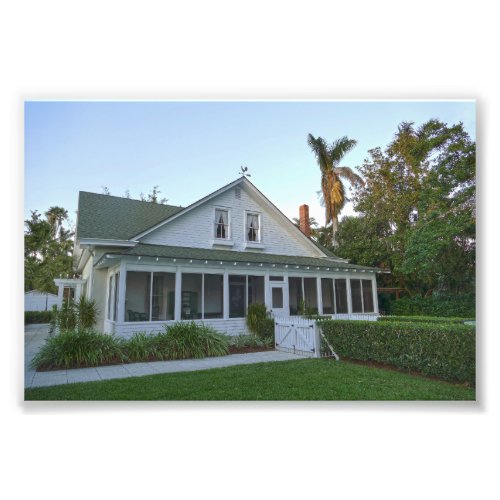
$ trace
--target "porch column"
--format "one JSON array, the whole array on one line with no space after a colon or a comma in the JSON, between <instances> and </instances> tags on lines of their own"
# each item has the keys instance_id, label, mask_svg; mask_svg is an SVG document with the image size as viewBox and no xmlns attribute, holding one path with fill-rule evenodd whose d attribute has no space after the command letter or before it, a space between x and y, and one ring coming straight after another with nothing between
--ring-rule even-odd
<instances>
[{"instance_id":1,"label":"porch column","mask_svg":"<svg viewBox=\"0 0 500 500\"><path fill-rule=\"evenodd\" d=\"M318 314L321 315L323 314L322 293L321 277L317 277L317 298L318 310Z\"/></svg>"},{"instance_id":2,"label":"porch column","mask_svg":"<svg viewBox=\"0 0 500 500\"><path fill-rule=\"evenodd\" d=\"M378 295L377 292L377 284L376 275L375 275L372 280L372 291L373 295L374 311L378 316L379 313Z\"/></svg>"},{"instance_id":3,"label":"porch column","mask_svg":"<svg viewBox=\"0 0 500 500\"><path fill-rule=\"evenodd\" d=\"M175 289L175 296L174 319L176 321L181 321L182 292L182 272L179 266L176 270Z\"/></svg>"},{"instance_id":4,"label":"porch column","mask_svg":"<svg viewBox=\"0 0 500 500\"><path fill-rule=\"evenodd\" d=\"M352 315L352 304L351 287L350 282L351 276L348 276L346 279L347 302L348 306L348 314Z\"/></svg>"},{"instance_id":5,"label":"porch column","mask_svg":"<svg viewBox=\"0 0 500 500\"><path fill-rule=\"evenodd\" d=\"M126 274L127 272L126 267L126 263L123 259L120 263L119 275L118 290L118 301L117 316L115 319L116 322L125 322L125 310L126 288Z\"/></svg>"},{"instance_id":6,"label":"porch column","mask_svg":"<svg viewBox=\"0 0 500 500\"><path fill-rule=\"evenodd\" d=\"M223 278L223 319L229 319L229 302L230 304L229 297L229 272L226 268L224 271Z\"/></svg>"},{"instance_id":7,"label":"porch column","mask_svg":"<svg viewBox=\"0 0 500 500\"><path fill-rule=\"evenodd\" d=\"M270 292L270 284L269 275L270 275L269 271L265 271L264 280L264 301L266 308L266 309L270 310L272 305L271 303Z\"/></svg>"}]
</instances>

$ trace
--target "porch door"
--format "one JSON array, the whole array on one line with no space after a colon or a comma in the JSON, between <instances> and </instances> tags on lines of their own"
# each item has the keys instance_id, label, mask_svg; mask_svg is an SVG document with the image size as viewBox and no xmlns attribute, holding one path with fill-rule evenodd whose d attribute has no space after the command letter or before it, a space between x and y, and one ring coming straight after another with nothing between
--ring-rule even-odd
<instances>
[{"instance_id":1,"label":"porch door","mask_svg":"<svg viewBox=\"0 0 500 500\"><path fill-rule=\"evenodd\" d=\"M271 310L275 317L276 316L281 317L288 316L288 297L286 296L287 288L284 283L277 283L269 282L270 290Z\"/></svg>"}]
</instances>

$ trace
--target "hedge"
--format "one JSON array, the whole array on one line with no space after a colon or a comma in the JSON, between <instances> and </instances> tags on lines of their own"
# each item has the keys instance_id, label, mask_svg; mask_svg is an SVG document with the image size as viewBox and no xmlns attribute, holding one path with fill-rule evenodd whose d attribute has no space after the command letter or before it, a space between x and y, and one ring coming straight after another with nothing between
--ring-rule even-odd
<instances>
[{"instance_id":1,"label":"hedge","mask_svg":"<svg viewBox=\"0 0 500 500\"><path fill-rule=\"evenodd\" d=\"M465 382L475 385L475 329L467 325L393 322L327 320L318 322L326 338L341 358L346 357L357 360L383 362L404 370L421 372L425 376L435 376L444 380L455 382Z\"/></svg>"},{"instance_id":2,"label":"hedge","mask_svg":"<svg viewBox=\"0 0 500 500\"><path fill-rule=\"evenodd\" d=\"M425 297L419 296L407 297L403 297L390 303L389 314L399 316L412 316L423 315L437 317L473 317L476 315L475 306L475 295L471 293L454 295L450 294L437 294Z\"/></svg>"},{"instance_id":3,"label":"hedge","mask_svg":"<svg viewBox=\"0 0 500 500\"><path fill-rule=\"evenodd\" d=\"M25 324L42 323L50 323L52 319L52 311L25 311L25 316L24 320Z\"/></svg>"},{"instance_id":4,"label":"hedge","mask_svg":"<svg viewBox=\"0 0 500 500\"><path fill-rule=\"evenodd\" d=\"M400 322L423 323L447 323L462 324L466 321L475 321L475 318L466 318L444 317L422 316L379 316L377 321L388 322Z\"/></svg>"}]
</instances>

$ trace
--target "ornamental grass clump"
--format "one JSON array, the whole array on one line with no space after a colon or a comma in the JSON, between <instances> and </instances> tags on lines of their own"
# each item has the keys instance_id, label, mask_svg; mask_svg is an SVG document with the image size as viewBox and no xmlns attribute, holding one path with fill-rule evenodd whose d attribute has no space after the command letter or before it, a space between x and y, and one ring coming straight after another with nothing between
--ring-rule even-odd
<instances>
[{"instance_id":1,"label":"ornamental grass clump","mask_svg":"<svg viewBox=\"0 0 500 500\"><path fill-rule=\"evenodd\" d=\"M165 326L165 330L161 332L157 335L157 348L163 359L169 359L173 360L180 359L198 358L228 355L229 343L227 337L208 326L192 322L186 323L182 323L178 322L170 326Z\"/></svg>"},{"instance_id":2,"label":"ornamental grass clump","mask_svg":"<svg viewBox=\"0 0 500 500\"><path fill-rule=\"evenodd\" d=\"M165 359L159 347L159 339L157 335L153 334L148 334L144 332L135 332L131 337L123 341L122 346L123 353L127 360L131 362L149 361L156 360L161 360Z\"/></svg>"},{"instance_id":3,"label":"ornamental grass clump","mask_svg":"<svg viewBox=\"0 0 500 500\"><path fill-rule=\"evenodd\" d=\"M272 342L274 338L274 321L270 316L264 304L254 303L250 305L249 304L246 319L247 325L250 331L260 339L267 342Z\"/></svg>"},{"instance_id":4,"label":"ornamental grass clump","mask_svg":"<svg viewBox=\"0 0 500 500\"><path fill-rule=\"evenodd\" d=\"M126 359L122 349L122 341L114 336L100 333L90 330L73 330L63 332L59 334L49 337L34 358L32 362L32 367L39 370L47 370L77 368L88 367L120 363Z\"/></svg>"}]
</instances>

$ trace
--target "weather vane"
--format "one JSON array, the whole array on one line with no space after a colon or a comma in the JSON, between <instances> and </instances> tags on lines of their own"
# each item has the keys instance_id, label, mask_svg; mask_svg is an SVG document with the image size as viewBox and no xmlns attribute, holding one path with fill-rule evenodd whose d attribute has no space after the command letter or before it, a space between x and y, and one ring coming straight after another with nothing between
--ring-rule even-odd
<instances>
[{"instance_id":1,"label":"weather vane","mask_svg":"<svg viewBox=\"0 0 500 500\"><path fill-rule=\"evenodd\" d=\"M251 174L246 172L248 171L248 167L244 166L241 166L240 169L239 175L241 175L245 177L251 177Z\"/></svg>"}]
</instances>

